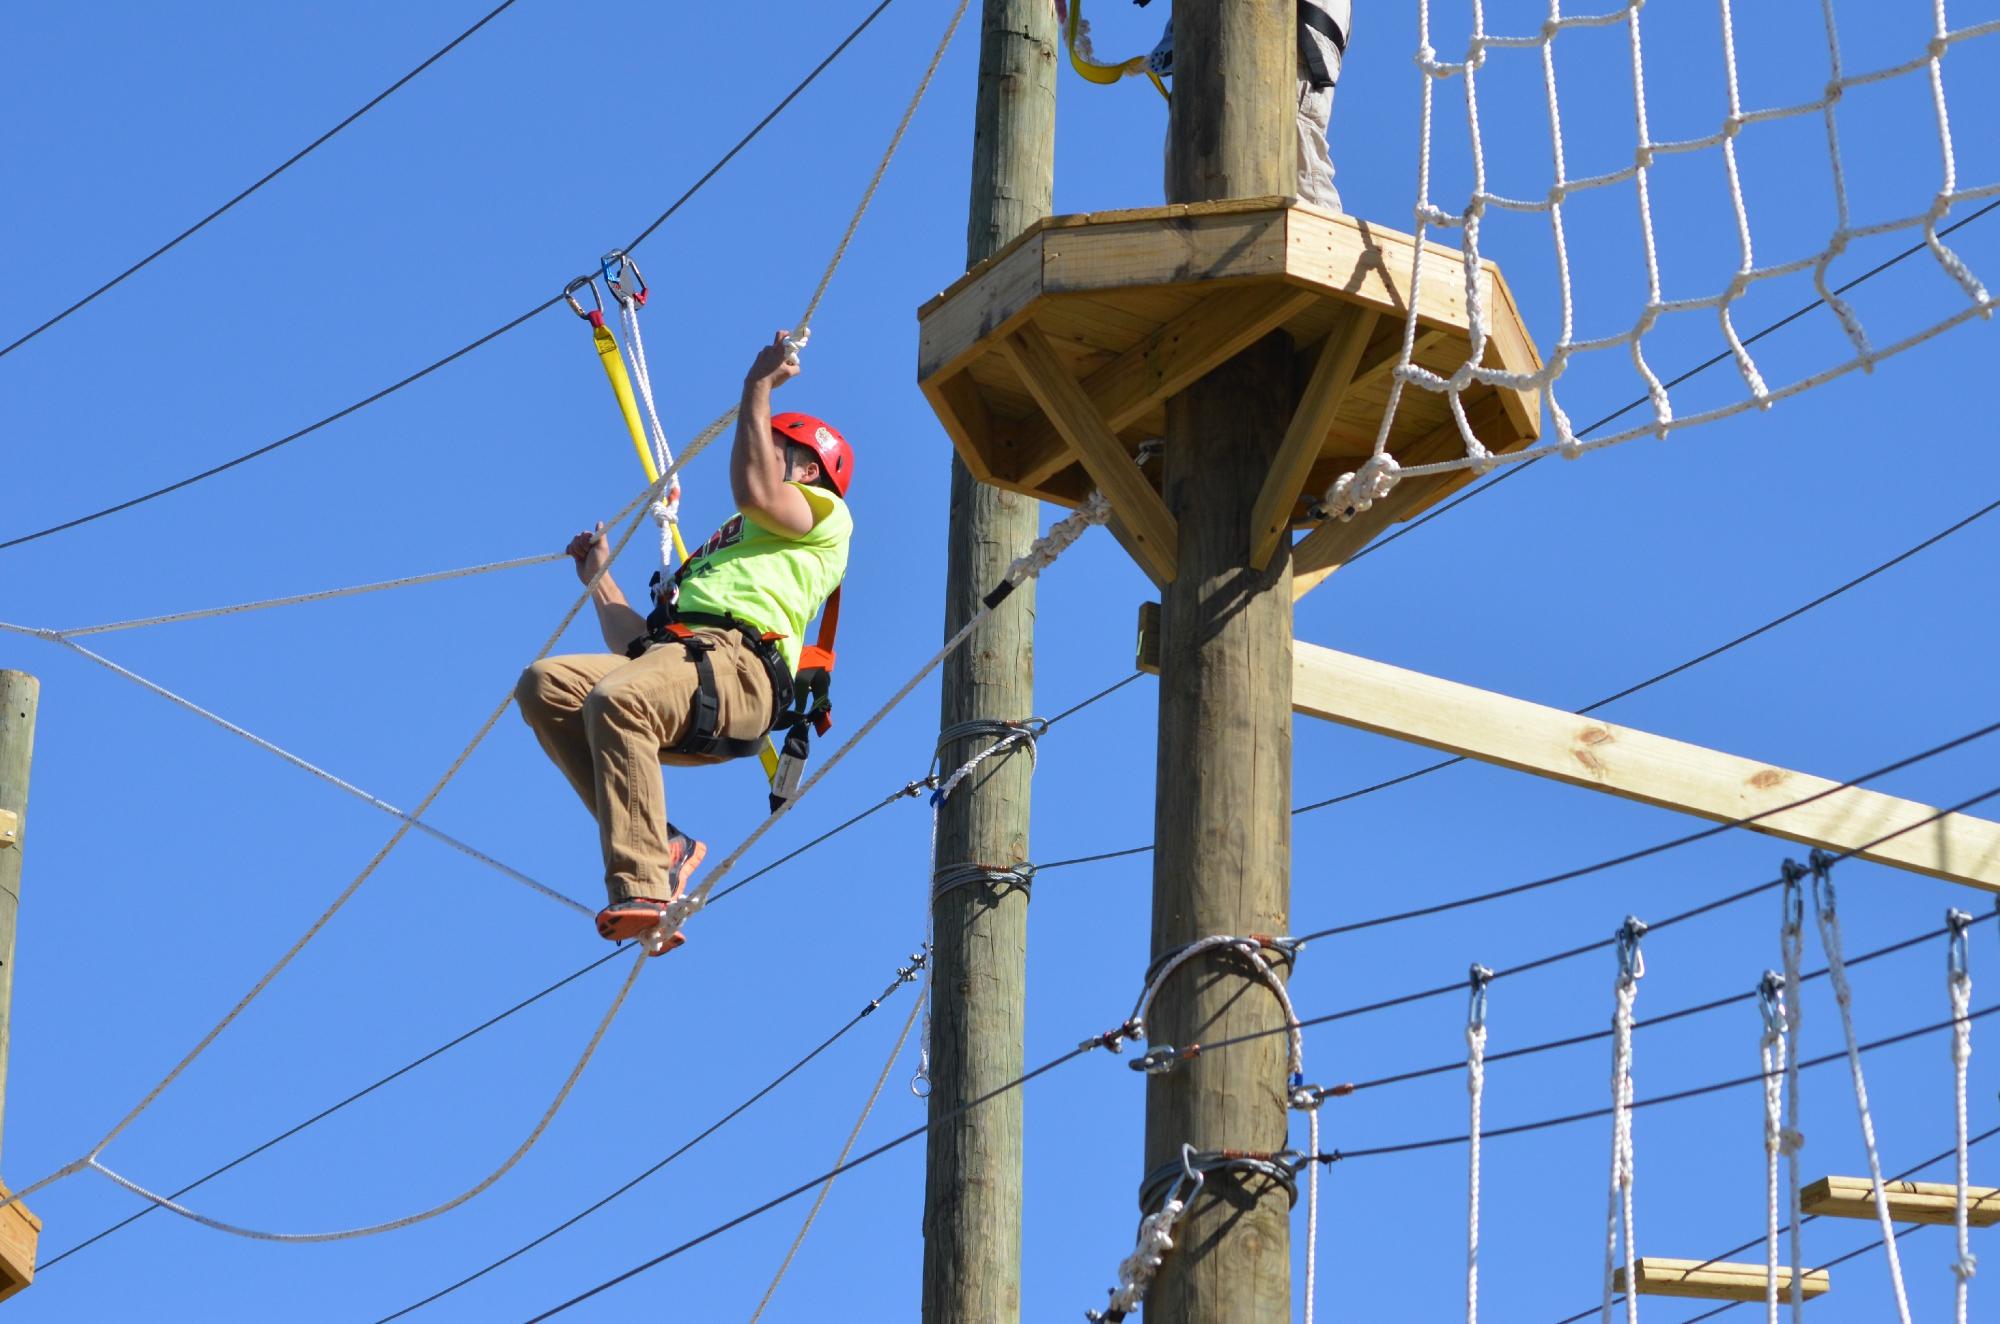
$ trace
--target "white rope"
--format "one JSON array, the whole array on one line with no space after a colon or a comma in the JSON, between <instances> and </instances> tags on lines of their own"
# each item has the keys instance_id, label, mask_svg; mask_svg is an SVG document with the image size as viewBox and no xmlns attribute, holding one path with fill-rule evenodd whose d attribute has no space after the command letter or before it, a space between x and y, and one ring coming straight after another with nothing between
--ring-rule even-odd
<instances>
[{"instance_id":1,"label":"white rope","mask_svg":"<svg viewBox=\"0 0 2000 1324\"><path fill-rule=\"evenodd\" d=\"M1840 1012L1877 1214L1900 1324L1911 1324L1897 1243L1889 1210L1851 1008L1852 991L1846 975L1835 889L1831 874L1832 857L1816 849L1810 857L1813 876L1813 898L1818 930L1827 956L1829 976Z\"/></svg>"},{"instance_id":2,"label":"white rope","mask_svg":"<svg viewBox=\"0 0 2000 1324\"><path fill-rule=\"evenodd\" d=\"M1087 1311L1085 1318L1098 1324L1117 1324L1140 1307L1168 1251L1174 1248L1173 1227L1204 1184L1205 1172L1195 1164L1192 1144L1182 1144L1183 1177L1169 1190L1161 1208L1145 1215L1140 1222L1135 1249L1120 1262L1117 1271L1119 1286L1111 1290L1107 1308Z\"/></svg>"},{"instance_id":3,"label":"white rope","mask_svg":"<svg viewBox=\"0 0 2000 1324\"><path fill-rule=\"evenodd\" d=\"M249 1239L296 1244L323 1243L361 1238L399 1230L430 1220L459 1207L491 1188L519 1163L546 1132L599 1047L648 958L641 952L569 1074L526 1138L496 1169L464 1192L431 1208L386 1222L337 1231L310 1233L285 1233L248 1228L216 1219L192 1210L142 1186L100 1162L95 1150L83 1162L121 1187L159 1207L210 1229Z\"/></svg>"},{"instance_id":4,"label":"white rope","mask_svg":"<svg viewBox=\"0 0 2000 1324\"><path fill-rule=\"evenodd\" d=\"M1779 1324L1779 1161L1781 1154L1794 1153L1797 1147L1789 1142L1781 1113L1787 1055L1785 978L1767 970L1757 988L1763 1027L1759 1047L1764 1099L1764 1145L1766 1153L1766 1300L1768 1324Z\"/></svg>"},{"instance_id":5,"label":"white rope","mask_svg":"<svg viewBox=\"0 0 2000 1324\"><path fill-rule=\"evenodd\" d=\"M593 914L594 910L390 803L176 693L124 667L57 632L33 630L0 622L0 630L28 634L54 642L263 750L297 768L391 816L521 884L580 913Z\"/></svg>"},{"instance_id":6,"label":"white rope","mask_svg":"<svg viewBox=\"0 0 2000 1324\"><path fill-rule=\"evenodd\" d=\"M1802 1324L1804 1266L1802 1247L1803 1226L1801 1152L1805 1139L1800 1127L1801 1103L1799 1076L1800 1029L1803 1013L1802 962L1804 901L1800 883L1804 872L1787 859L1781 896L1781 950L1785 996L1783 1007L1786 1122L1781 1142L1787 1158L1790 1268L1790 1304L1794 1324Z\"/></svg>"},{"instance_id":7,"label":"white rope","mask_svg":"<svg viewBox=\"0 0 2000 1324\"><path fill-rule=\"evenodd\" d=\"M1612 1086L1613 1100L1613 1141L1603 1278L1602 1321L1610 1324L1615 1286L1615 1272L1621 1216L1627 1279L1624 1295L1626 1324L1636 1324L1638 1317L1637 1263L1633 1209L1634 1161L1631 1115L1633 1088L1631 1065L1633 1012L1638 984L1646 969L1638 946L1646 926L1630 916L1618 933L1619 974L1615 986Z\"/></svg>"},{"instance_id":8,"label":"white rope","mask_svg":"<svg viewBox=\"0 0 2000 1324\"><path fill-rule=\"evenodd\" d=\"M1949 996L1953 1020L1952 1056L1954 1067L1956 1142L1956 1175L1954 1217L1956 1236L1956 1256L1951 1266L1955 1281L1955 1309L1957 1324L1967 1324L1969 1286L1978 1264L1969 1244L1967 1207L1969 1178L1968 1141L1968 1068L1971 1051L1971 1026L1968 928L1972 917L1955 909L1948 911L1947 922L1950 931L1947 966Z\"/></svg>"},{"instance_id":9,"label":"white rope","mask_svg":"<svg viewBox=\"0 0 2000 1324\"><path fill-rule=\"evenodd\" d=\"M1316 1157L1308 1161L1308 1194L1306 1272L1303 1324L1313 1324L1316 1299L1316 1258L1319 1217L1319 1184L1321 1164L1316 1158L1321 1153L1320 1142L1319 1100L1315 1100L1307 1110L1308 1124L1308 1152Z\"/></svg>"},{"instance_id":10,"label":"white rope","mask_svg":"<svg viewBox=\"0 0 2000 1324\"><path fill-rule=\"evenodd\" d=\"M613 292L625 335L623 346L631 379L644 406L656 471L664 472L674 469L674 458L656 407L651 383L649 362L644 348L639 315L640 300L614 288ZM680 481L676 477L667 487L664 498L651 503L649 510L659 530L662 568L673 565L674 533L678 525L682 492Z\"/></svg>"},{"instance_id":11,"label":"white rope","mask_svg":"<svg viewBox=\"0 0 2000 1324\"><path fill-rule=\"evenodd\" d=\"M1467 1045L1467 1087L1469 1099L1468 1236L1466 1292L1467 1324L1478 1324L1478 1268L1480 1237L1481 1181L1481 1152L1487 1033L1486 1018L1487 994L1493 971L1475 963L1470 973L1472 991L1465 1034ZM1313 1152L1318 1152L1316 1139Z\"/></svg>"},{"instance_id":12,"label":"white rope","mask_svg":"<svg viewBox=\"0 0 2000 1324\"><path fill-rule=\"evenodd\" d=\"M1404 339L1372 453L1358 470L1338 477L1320 504L1331 517L1361 508L1395 480L1516 463L1554 453L1570 458L1642 436L1659 437L1776 403L1905 352L1975 317L1991 317L1996 301L1960 255L1943 243L1939 226L1955 207L2000 196L2000 179L1966 186L1959 181L1942 70L1946 53L2000 33L2000 19L1951 28L1943 0L1932 0L1933 27L1922 55L1860 74L1844 70L1832 0L1821 0L1830 75L1821 96L1803 103L1744 109L1731 0L1720 0L1719 42L1727 89L1727 110L1715 132L1688 140L1656 141L1650 135L1641 14L1645 0L1626 0L1609 12L1565 16L1561 0L1550 0L1538 30L1520 36L1487 32L1483 3L1473 3L1463 60L1444 62L1434 46L1429 0L1420 0L1417 63L1422 73L1415 229ZM1848 90L1920 74L1927 78L1941 159L1940 184L1921 207L1899 216L1858 225L1852 216L1837 112ZM1813 116L1823 120L1834 204L1833 231L1816 252L1758 265L1736 143L1744 130ZM1553 236L1560 330L1539 372L1519 372L1483 364L1495 303L1481 265L1480 225L1490 209L1548 216ZM1718 150L1735 223L1739 262L1724 288L1707 295L1668 298L1656 240L1652 170L1659 157ZM1564 33L1624 26L1633 88L1634 139L1629 165L1577 179L1568 174L1554 51ZM1563 204L1580 193L1629 184L1634 190L1646 279L1646 297L1626 330L1579 340ZM1872 344L1856 310L1833 289L1829 269L1855 242L1911 230L1919 231L1934 260L1960 291L1967 305L1881 349ZM1493 52L1533 50L1539 58L1552 146L1552 178L1546 193L1536 198L1508 197L1488 189L1479 75ZM1776 389L1770 387L1732 322L1733 306L1760 283L1808 274L1853 351L1851 358ZM1694 414L1681 414L1644 355L1644 340L1665 314L1713 311L1745 387L1742 397ZM1557 386L1577 358L1619 348L1628 354L1650 405L1647 418L1633 427L1585 442L1574 434ZM1468 353L1449 375L1432 372L1413 361L1427 263L1425 237L1432 227L1463 231L1459 266L1468 325ZM1557 434L1550 442L1501 457L1479 441L1461 398L1474 385L1545 392ZM1466 452L1460 459L1389 469L1388 446L1407 384L1443 395ZM1472 187L1462 209L1449 212L1432 200L1435 83L1462 80ZM1358 484L1365 502L1347 499Z\"/></svg>"},{"instance_id":13,"label":"white rope","mask_svg":"<svg viewBox=\"0 0 2000 1324\"><path fill-rule=\"evenodd\" d=\"M547 564L566 559L566 553L556 552L339 588L177 613L45 632L42 636L73 639L114 632L201 620L278 607L308 604L383 591L430 584L496 572Z\"/></svg>"}]
</instances>

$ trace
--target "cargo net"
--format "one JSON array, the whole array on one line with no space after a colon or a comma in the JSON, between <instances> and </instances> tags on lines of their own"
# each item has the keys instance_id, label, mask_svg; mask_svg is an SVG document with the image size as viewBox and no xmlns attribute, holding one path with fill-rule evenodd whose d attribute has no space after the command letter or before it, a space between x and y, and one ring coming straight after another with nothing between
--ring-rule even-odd
<instances>
[{"instance_id":1,"label":"cargo net","mask_svg":"<svg viewBox=\"0 0 2000 1324\"><path fill-rule=\"evenodd\" d=\"M1470 470L1557 453L1568 458L1647 434L1656 437L1772 404L1898 354L1994 308L1987 288L1943 238L1954 209L2000 197L2000 155L1985 129L1955 145L1948 110L1948 74L1956 78L1971 124L1990 123L2000 87L2000 18L1952 28L1942 0L1925 17L1917 5L1842 6L1858 47L1910 57L1859 73L1847 72L1833 0L1653 6L1634 0L1608 13L1564 16L1561 0L1507 7L1502 0L1420 0L1418 62L1423 74L1417 237L1404 342L1372 456L1327 491L1324 509L1344 517L1367 507L1403 478ZM1539 225L1546 216L1553 252L1506 234L1507 267L1518 287L1547 271L1559 290L1560 335L1535 374L1483 366L1496 297L1479 283L1483 226ZM1557 389L1578 356L1624 349L1644 387L1644 422L1602 435L1575 431ZM1879 345L1839 282L1848 272L1879 256L1867 243L1911 231L1943 277L1877 314ZM1481 443L1461 395L1474 386L1546 392L1555 439L1502 456ZM1418 363L1417 292L1424 280L1463 281L1470 325L1470 355L1447 376ZM1444 395L1466 451L1463 458L1399 467L1387 446L1407 387ZM1762 367L1735 322L1760 319L1762 299L1797 304L1808 279L1827 315L1818 337L1796 337ZM1677 401L1648 359L1648 341L1724 351L1737 372L1706 378L1699 399ZM1469 11L1463 59L1444 61L1433 46L1433 8ZM1433 123L1439 87L1455 82L1464 90L1465 135ZM1463 209L1449 212L1432 201L1438 175L1464 175L1471 185ZM1541 13L1539 28L1517 35L1488 31L1487 10L1518 9L1523 27ZM1540 196L1512 196L1515 176L1541 177L1546 152L1553 180ZM1571 118L1574 156L1619 167L1578 176L1565 152L1565 114ZM1421 242L1461 231L1461 264ZM1655 123L1697 131L1720 122L1702 137L1655 137ZM1655 105L1647 104L1647 39L1655 54ZM1617 127L1629 118L1636 131L1629 159ZM1545 103L1546 138L1530 107ZM1744 84L1765 108L1745 109ZM1753 245L1753 227L1767 239L1768 255ZM1961 164L1984 181L1962 182ZM1571 379L1579 395L1593 378ZM1705 316L1719 320L1721 344Z\"/></svg>"}]
</instances>

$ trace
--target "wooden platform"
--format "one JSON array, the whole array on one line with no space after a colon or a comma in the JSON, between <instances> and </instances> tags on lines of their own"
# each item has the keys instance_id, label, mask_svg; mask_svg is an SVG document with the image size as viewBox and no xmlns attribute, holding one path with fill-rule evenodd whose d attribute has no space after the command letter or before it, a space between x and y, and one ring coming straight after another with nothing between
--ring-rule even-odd
<instances>
[{"instance_id":1,"label":"wooden platform","mask_svg":"<svg viewBox=\"0 0 2000 1324\"><path fill-rule=\"evenodd\" d=\"M0 848L19 846L20 833L19 818L14 812L0 809Z\"/></svg>"},{"instance_id":2,"label":"wooden platform","mask_svg":"<svg viewBox=\"0 0 2000 1324\"><path fill-rule=\"evenodd\" d=\"M1884 1183L1890 1217L1894 1222L1942 1225L1954 1225L1956 1188L1952 1183L1893 1181ZM1800 1192L1803 1210L1816 1215L1873 1220L1877 1218L1871 1183L1867 1178L1829 1176L1813 1183ZM2000 1189L1969 1186L1967 1194L1967 1220L1970 1227L1989 1227L2000 1223Z\"/></svg>"},{"instance_id":3,"label":"wooden platform","mask_svg":"<svg viewBox=\"0 0 2000 1324\"><path fill-rule=\"evenodd\" d=\"M1641 1256L1637 1262L1636 1289L1637 1294L1752 1302L1766 1300L1768 1274L1765 1264L1714 1262ZM1801 1298L1810 1300L1830 1290L1830 1277L1826 1270L1808 1270L1801 1280ZM1791 1288L1791 1270L1780 1264L1777 1274L1781 1300L1788 1300ZM1614 1288L1620 1292L1629 1292L1627 1269L1622 1265L1614 1272Z\"/></svg>"},{"instance_id":4,"label":"wooden platform","mask_svg":"<svg viewBox=\"0 0 2000 1324\"><path fill-rule=\"evenodd\" d=\"M32 1283L37 1256L42 1221L22 1203L17 1203L0 1210L0 1302L15 1295ZM7 1191L0 1186L0 1198L5 1198Z\"/></svg>"},{"instance_id":5,"label":"wooden platform","mask_svg":"<svg viewBox=\"0 0 2000 1324\"><path fill-rule=\"evenodd\" d=\"M1174 526L1158 494L1158 465L1142 476L1133 459L1141 443L1164 434L1166 400L1273 330L1286 331L1299 351L1295 421L1267 487L1252 542L1264 557L1289 530L1307 523L1308 502L1371 453L1404 335L1415 241L1392 230L1278 197L1046 218L920 309L919 382L969 468L983 481L1074 507L1097 488L1113 501L1122 538L1158 580L1171 568ZM1429 245L1414 361L1448 376L1470 353L1464 274L1457 250ZM1456 458L1464 448L1443 396L1412 387L1398 410L1388 449L1405 465ZM1540 434L1540 393L1477 386L1463 396L1478 437L1495 454L1519 449ZM1541 362L1497 267L1487 263L1479 282L1491 329L1483 363L1533 373ZM1459 473L1411 482L1393 518L1412 517L1471 478ZM1386 520L1362 515L1356 522L1378 530Z\"/></svg>"}]
</instances>

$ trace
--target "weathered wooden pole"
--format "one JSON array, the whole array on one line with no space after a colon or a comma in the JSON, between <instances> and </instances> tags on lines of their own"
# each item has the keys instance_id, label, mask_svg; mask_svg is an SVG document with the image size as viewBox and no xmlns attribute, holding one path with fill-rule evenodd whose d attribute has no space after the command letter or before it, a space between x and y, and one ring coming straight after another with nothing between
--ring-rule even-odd
<instances>
[{"instance_id":1,"label":"weathered wooden pole","mask_svg":"<svg viewBox=\"0 0 2000 1324\"><path fill-rule=\"evenodd\" d=\"M14 670L0 670L0 837L12 836L13 840L0 840L0 1130L4 1129L6 1078L10 1038L11 1001L22 866L21 836L26 817L31 762L40 684L34 676Z\"/></svg>"},{"instance_id":2,"label":"weathered wooden pole","mask_svg":"<svg viewBox=\"0 0 2000 1324\"><path fill-rule=\"evenodd\" d=\"M1266 573L1249 568L1253 509L1296 400L1289 337L1274 332L1168 402L1163 495L1179 526L1178 576L1163 592L1152 949L1156 957L1207 934L1285 934L1289 921L1292 611L1290 560L1282 551ZM1173 89L1168 158L1168 201L1191 202L1293 193L1296 176L1293 112L1296 0L1175 0ZM1148 1324L1213 1324L1290 1318L1290 1214L1287 1193L1267 1181L1217 1172L1182 1219L1143 1309ZM1281 1151L1286 1138L1285 1041L1278 1035L1185 1063L1148 1081L1145 1152L1148 1172L1178 1161L1183 1142L1202 1150ZM1149 1042L1185 1046L1282 1024L1278 1006L1238 958L1222 955L1191 962L1161 993L1147 1027Z\"/></svg>"},{"instance_id":3,"label":"weathered wooden pole","mask_svg":"<svg viewBox=\"0 0 2000 1324\"><path fill-rule=\"evenodd\" d=\"M930 1131L924 1221L923 1319L929 1324L1006 1324L1019 1318L1022 1170L1022 1107L1019 1092L1009 1092ZM934 1119L1016 1077L1022 1069L1027 893L980 884L955 888L936 899L930 1113ZM1050 0L984 0L967 244L967 267L986 258L1051 210L1057 31ZM944 631L949 638L979 609L982 598L1038 534L1039 502L978 483L957 457L953 457ZM1035 591L1029 580L944 664L941 731L970 720L1024 718L1032 714ZM943 805L935 866L974 863L1002 868L1027 861L1031 761L1020 751L989 761ZM941 751L947 773L995 738L991 734L954 740Z\"/></svg>"}]
</instances>

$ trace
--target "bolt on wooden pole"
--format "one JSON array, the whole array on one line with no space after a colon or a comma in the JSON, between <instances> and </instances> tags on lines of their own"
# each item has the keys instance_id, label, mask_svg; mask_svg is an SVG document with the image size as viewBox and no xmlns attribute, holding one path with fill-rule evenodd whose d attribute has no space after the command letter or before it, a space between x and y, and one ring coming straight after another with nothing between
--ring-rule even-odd
<instances>
[{"instance_id":1,"label":"bolt on wooden pole","mask_svg":"<svg viewBox=\"0 0 2000 1324\"><path fill-rule=\"evenodd\" d=\"M1152 951L1157 956L1210 934L1283 934L1289 925L1292 617L1291 560L1282 548L1268 571L1252 570L1251 532L1260 488L1279 452L1297 396L1289 337L1274 331L1168 402L1163 494L1179 529L1177 578L1163 589ZM1295 74L1295 0L1175 0L1175 66L1168 149L1168 202L1179 203L1294 193L1297 181L1292 102ZM1144 1304L1148 1324L1201 1324L1290 1318L1290 1208L1286 1191L1266 1180L1215 1173L1175 1229L1175 1242ZM1149 1078L1145 1151L1147 1171L1177 1160L1184 1142L1203 1150L1281 1151L1287 1127L1285 1039L1276 1034ZM1162 990L1146 1028L1151 1043L1184 1046L1280 1025L1280 1008L1237 957L1220 953L1191 962Z\"/></svg>"},{"instance_id":2,"label":"bolt on wooden pole","mask_svg":"<svg viewBox=\"0 0 2000 1324\"><path fill-rule=\"evenodd\" d=\"M1019 1318L1022 1103L1019 1092L1008 1092L937 1127L929 1134L924 1222L923 1317L927 1324L1009 1324ZM936 901L930 1113L933 1120L1005 1083L1022 1071L1027 894L982 885L956 887ZM970 268L1049 213L1052 200L1057 30L1049 0L984 0L967 247ZM981 598L1038 536L1039 501L983 485L953 457L944 635L951 636L982 606ZM1034 702L1033 667L1034 583L1022 584L944 665L941 731L965 720L1028 718ZM1019 750L986 763L941 809L935 866L976 863L1005 867L1027 861L1031 761ZM941 752L947 773L995 737L957 740Z\"/></svg>"}]
</instances>

